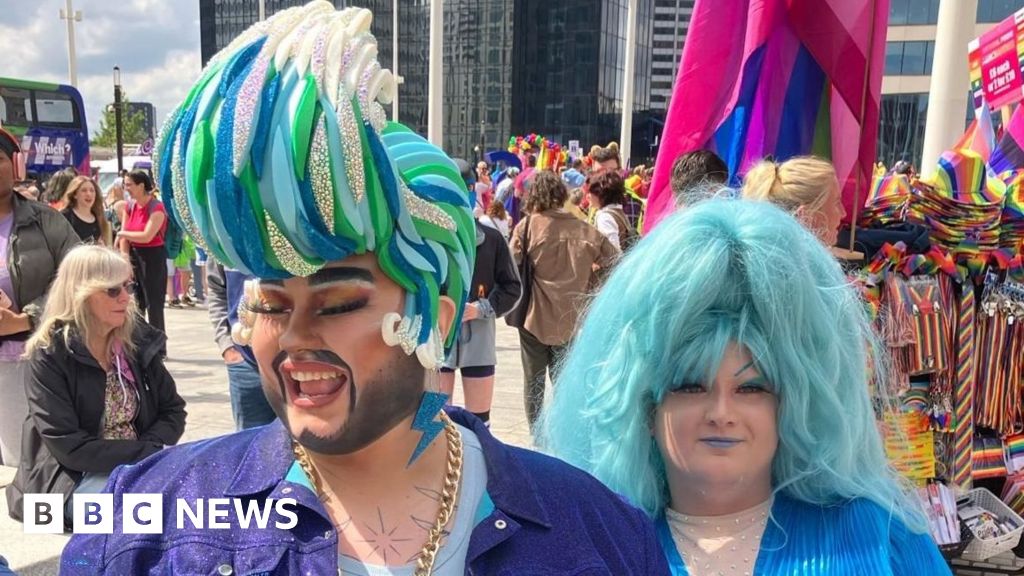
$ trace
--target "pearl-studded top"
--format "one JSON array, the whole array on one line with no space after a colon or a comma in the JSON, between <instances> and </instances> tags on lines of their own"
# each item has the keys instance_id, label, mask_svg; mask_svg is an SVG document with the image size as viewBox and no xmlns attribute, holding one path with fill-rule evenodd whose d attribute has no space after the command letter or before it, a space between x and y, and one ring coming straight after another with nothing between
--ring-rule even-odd
<instances>
[{"instance_id":1,"label":"pearl-studded top","mask_svg":"<svg viewBox=\"0 0 1024 576\"><path fill-rule=\"evenodd\" d=\"M759 505L734 514L710 517L686 516L666 507L666 517L675 544L691 576L750 576L753 572L772 504L772 498Z\"/></svg>"}]
</instances>

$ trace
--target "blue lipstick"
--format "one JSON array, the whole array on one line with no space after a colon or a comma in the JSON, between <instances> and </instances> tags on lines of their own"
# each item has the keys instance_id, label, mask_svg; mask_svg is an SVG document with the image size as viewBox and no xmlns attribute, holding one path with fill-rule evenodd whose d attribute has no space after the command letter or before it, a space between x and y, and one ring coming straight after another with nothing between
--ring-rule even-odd
<instances>
[{"instance_id":1,"label":"blue lipstick","mask_svg":"<svg viewBox=\"0 0 1024 576\"><path fill-rule=\"evenodd\" d=\"M712 448L721 449L727 449L738 445L741 441L737 439L721 437L706 437L699 440Z\"/></svg>"}]
</instances>

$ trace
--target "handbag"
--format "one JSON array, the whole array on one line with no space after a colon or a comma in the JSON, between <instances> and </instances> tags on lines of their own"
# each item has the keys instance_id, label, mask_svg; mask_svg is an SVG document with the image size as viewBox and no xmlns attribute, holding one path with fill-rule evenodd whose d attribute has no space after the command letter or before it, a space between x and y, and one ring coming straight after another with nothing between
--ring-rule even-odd
<instances>
[{"instance_id":1,"label":"handbag","mask_svg":"<svg viewBox=\"0 0 1024 576\"><path fill-rule=\"evenodd\" d=\"M529 254L529 229L531 216L527 216L524 226L523 255L518 265L518 270L522 287L520 299L515 306L504 316L507 326L518 328L523 328L531 299L533 279L533 266Z\"/></svg>"}]
</instances>

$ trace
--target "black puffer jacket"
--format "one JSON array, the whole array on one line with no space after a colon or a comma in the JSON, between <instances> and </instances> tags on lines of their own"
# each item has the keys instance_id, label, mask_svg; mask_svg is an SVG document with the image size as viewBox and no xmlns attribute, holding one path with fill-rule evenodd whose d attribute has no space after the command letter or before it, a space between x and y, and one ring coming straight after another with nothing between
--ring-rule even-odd
<instances>
[{"instance_id":1,"label":"black puffer jacket","mask_svg":"<svg viewBox=\"0 0 1024 576\"><path fill-rule=\"evenodd\" d=\"M73 332L69 348L59 334L55 334L50 347L36 352L30 361L31 375L26 385L29 407L29 417L24 424L21 461L15 479L6 492L10 515L20 521L23 493L62 493L68 499L85 472L107 474L119 465L135 463L169 445L177 443L184 431L186 413L184 400L177 393L175 383L158 355L167 337L161 332L140 321L133 337L137 350L128 360L136 377L139 407L134 423L138 440L105 440L101 438L106 392L106 374L81 340Z\"/></svg>"},{"instance_id":2,"label":"black puffer jacket","mask_svg":"<svg viewBox=\"0 0 1024 576\"><path fill-rule=\"evenodd\" d=\"M14 218L9 245L7 264L15 292L14 296L22 311L28 314L33 325L43 309L47 292L65 255L81 241L77 234L61 213L42 203L26 199L16 192L13 196ZM25 340L29 333L24 333L22 338L10 338Z\"/></svg>"}]
</instances>

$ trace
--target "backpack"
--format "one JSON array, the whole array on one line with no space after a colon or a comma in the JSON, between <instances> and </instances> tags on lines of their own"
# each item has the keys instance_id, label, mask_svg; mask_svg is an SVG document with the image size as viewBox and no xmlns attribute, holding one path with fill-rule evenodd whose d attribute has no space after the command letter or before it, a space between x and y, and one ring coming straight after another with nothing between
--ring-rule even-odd
<instances>
[{"instance_id":1,"label":"backpack","mask_svg":"<svg viewBox=\"0 0 1024 576\"><path fill-rule=\"evenodd\" d=\"M167 222L164 239L165 248L167 252L167 257L172 260L177 258L182 251L184 243L184 236L181 228L169 213L166 217Z\"/></svg>"},{"instance_id":2,"label":"backpack","mask_svg":"<svg viewBox=\"0 0 1024 576\"><path fill-rule=\"evenodd\" d=\"M164 244L168 259L174 260L180 253L183 247L183 234L182 230L171 216L165 209L165 215ZM152 210L153 202L149 202L146 207L148 217L152 215ZM160 198L155 198L156 202L161 202Z\"/></svg>"},{"instance_id":3,"label":"backpack","mask_svg":"<svg viewBox=\"0 0 1024 576\"><path fill-rule=\"evenodd\" d=\"M635 228L629 225L628 219L622 210L608 210L614 218L619 229L619 239L620 249L623 254L630 249L641 239Z\"/></svg>"}]
</instances>

